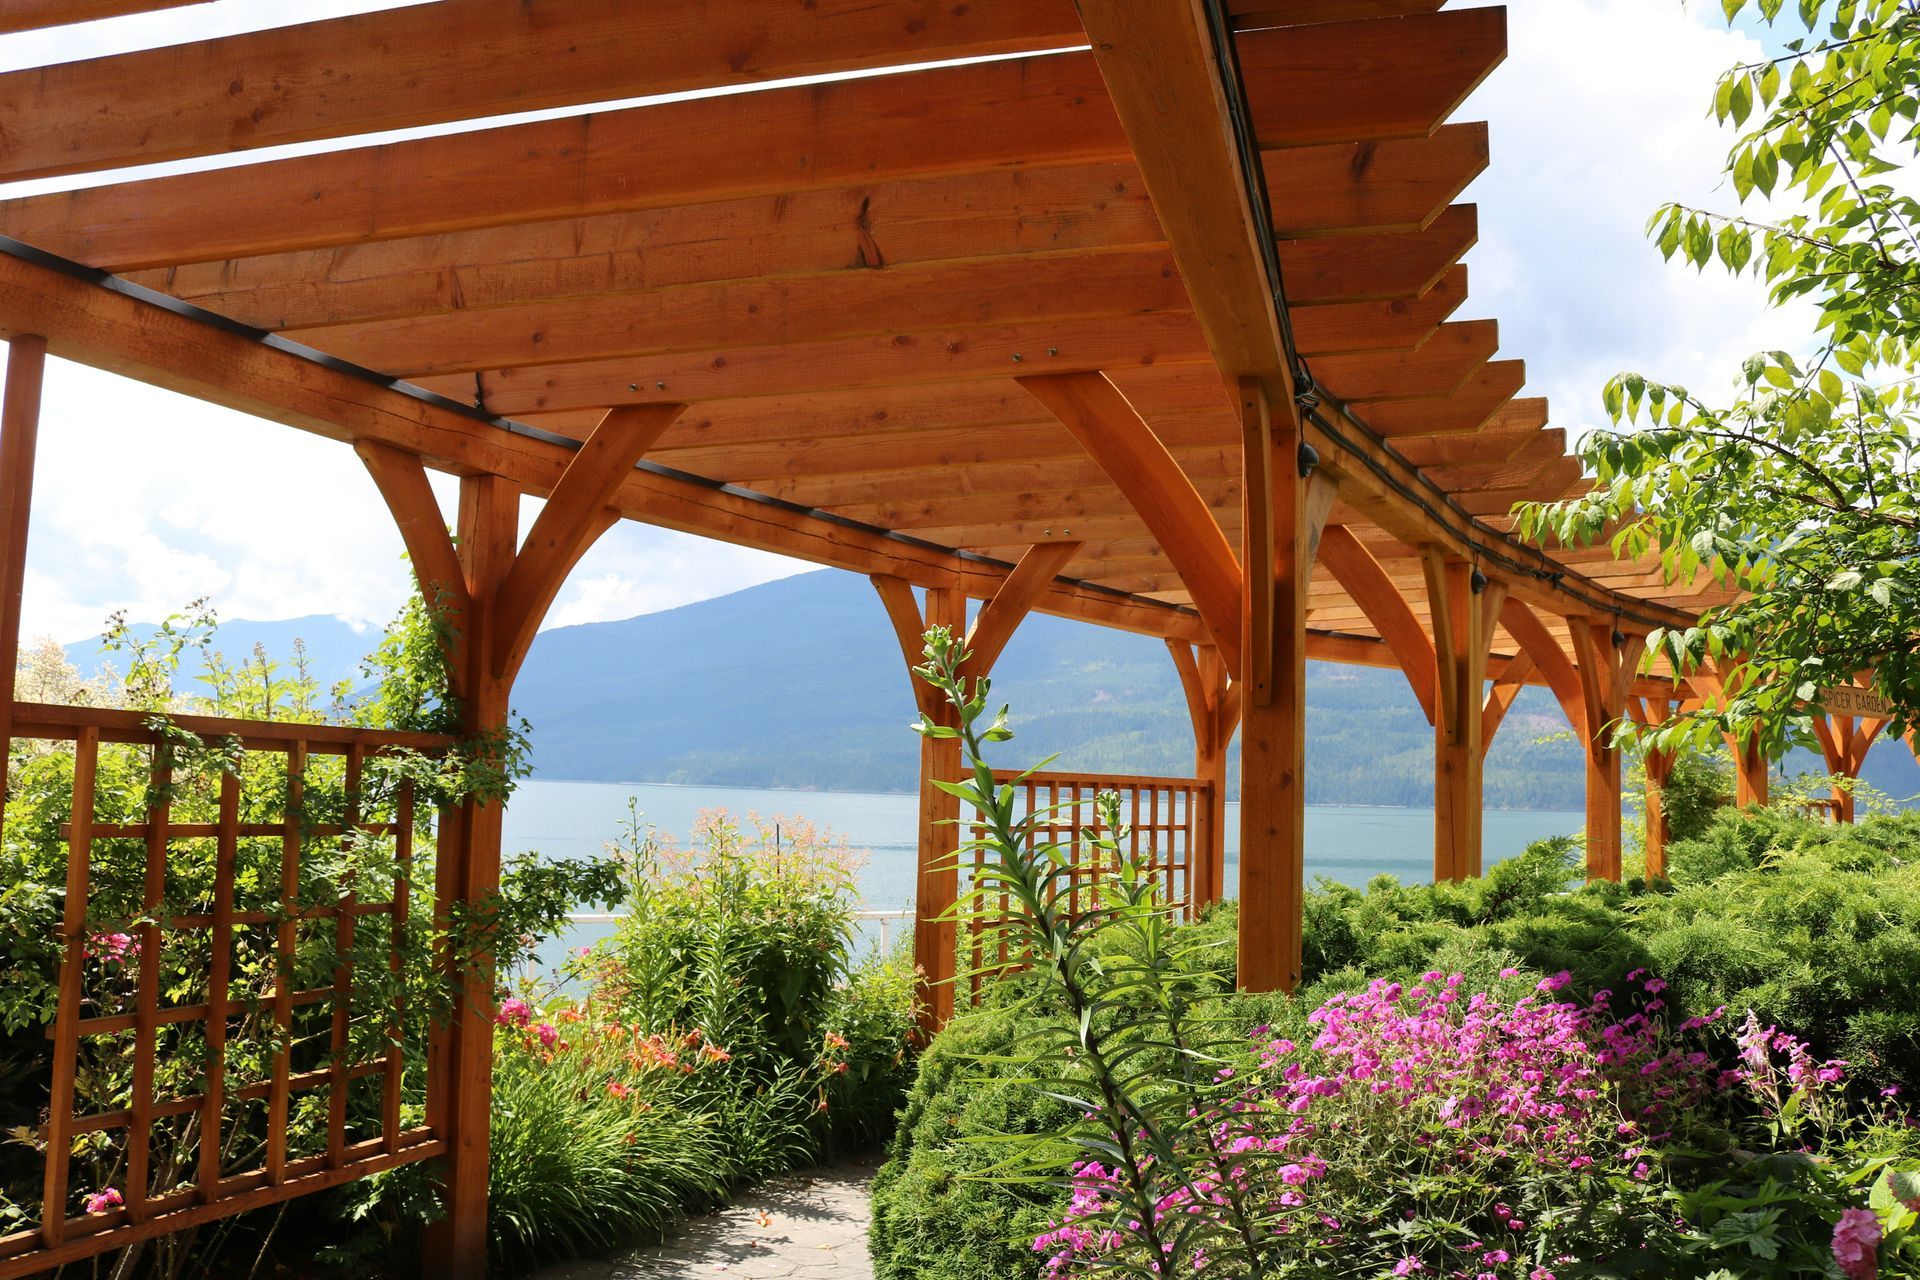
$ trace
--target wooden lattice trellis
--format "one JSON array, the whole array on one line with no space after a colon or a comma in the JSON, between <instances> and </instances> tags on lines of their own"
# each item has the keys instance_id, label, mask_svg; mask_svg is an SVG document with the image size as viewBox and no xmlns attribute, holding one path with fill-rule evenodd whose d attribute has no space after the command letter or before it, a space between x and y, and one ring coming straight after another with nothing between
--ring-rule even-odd
<instances>
[{"instance_id":1,"label":"wooden lattice trellis","mask_svg":"<svg viewBox=\"0 0 1920 1280\"><path fill-rule=\"evenodd\" d=\"M428 1126L403 1123L403 1087L410 1064L402 1050L405 1003L401 971L416 847L415 786L402 775L383 791L382 813L362 812L369 763L396 752L444 753L450 738L339 727L180 716L163 724L137 712L15 703L14 736L73 743L72 819L59 828L68 861L51 1066L44 1122L45 1173L39 1225L0 1237L0 1280L302 1195L445 1152L445 1140ZM248 797L238 768L218 770L215 821L174 820L177 731L285 762L264 772L281 792ZM103 743L146 750L151 780L141 821L111 822L97 818ZM119 1203L85 1207L70 1177L78 1143L114 1132L125 1136L111 1155ZM107 854L128 848L139 872L138 908L123 921L91 912ZM385 840L391 870L376 884L336 871L318 885L303 879L303 865L329 856L350 867L349 844ZM386 952L390 980L376 1007L356 1003L356 932ZM212 879L195 890L194 910L181 910L170 878L195 843L212 851ZM206 951L204 981L164 990L164 955L175 946ZM330 977L297 987L304 930L330 933ZM307 792L321 771L338 786L343 810L315 821ZM83 1091L76 1086L118 1055L131 1060L125 1084ZM273 975L270 987L236 988L235 962L245 956ZM242 821L246 799L281 802L277 821ZM166 1090L162 1075L177 1083L197 1047L197 1088ZM376 1049L353 1045L355 1017L365 1020ZM235 1143L232 1136L250 1120L260 1142ZM98 939L116 936L118 955L102 956ZM350 1106L356 1086L376 1096ZM114 966L115 985L102 981L102 968ZM427 1096L441 1086L426 1070ZM309 1149L293 1150L296 1131Z\"/></svg>"},{"instance_id":2,"label":"wooden lattice trellis","mask_svg":"<svg viewBox=\"0 0 1920 1280\"><path fill-rule=\"evenodd\" d=\"M1113 862L1093 844L1078 839L1083 832L1109 833L1096 802L1102 792L1117 794L1127 853L1159 877L1162 898L1183 921L1194 915L1193 876L1197 824L1210 801L1211 784L1205 779L1042 772L1027 774L1003 770L994 772L996 785L1015 784L1020 815L1043 813L1034 835L1041 842L1074 843L1082 856L1093 853L1091 860L1076 861L1069 870L1068 909L1073 915L1097 907ZM1012 954L1003 928L1012 907L1008 894L1000 890L975 899L968 923L972 998L977 1002L985 982L1023 967L1021 958ZM970 878L976 879L989 854L977 846L970 857ZM976 822L970 831L976 841L987 833Z\"/></svg>"}]
</instances>

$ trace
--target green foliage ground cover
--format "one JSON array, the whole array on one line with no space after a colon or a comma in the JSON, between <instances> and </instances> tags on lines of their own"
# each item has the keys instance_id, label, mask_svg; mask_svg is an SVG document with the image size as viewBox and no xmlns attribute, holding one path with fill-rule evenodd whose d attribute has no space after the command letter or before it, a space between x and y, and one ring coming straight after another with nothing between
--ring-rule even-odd
<instances>
[{"instance_id":1,"label":"green foliage ground cover","mask_svg":"<svg viewBox=\"0 0 1920 1280\"><path fill-rule=\"evenodd\" d=\"M1468 990L1497 989L1503 968L1536 976L1570 973L1569 998L1629 989L1628 975L1642 969L1665 980L1666 1015L1675 1023L1726 1008L1736 1020L1748 1011L1807 1040L1816 1057L1847 1059L1856 1096L1920 1088L1920 816L1881 817L1847 828L1765 811L1713 816L1701 833L1672 847L1670 882L1578 885L1573 841L1543 841L1473 883L1405 886L1385 876L1361 890L1322 881L1309 895L1306 913L1307 984L1294 1001L1229 996L1237 909L1226 902L1179 932L1198 966L1214 970L1205 996L1229 1031L1267 1024L1274 1036L1307 1041L1306 1014L1337 993L1363 990L1373 978L1411 982L1424 972L1462 973ZM1058 1216L1067 1199L1058 1184L1009 1185L988 1174L1018 1153L1007 1134L1045 1134L1063 1123L1068 1107L1034 1098L1029 1065L1014 1048L1029 1013L1016 979L930 1046L889 1162L876 1183L873 1247L878 1275L952 1280L1039 1275L1031 1225Z\"/></svg>"}]
</instances>

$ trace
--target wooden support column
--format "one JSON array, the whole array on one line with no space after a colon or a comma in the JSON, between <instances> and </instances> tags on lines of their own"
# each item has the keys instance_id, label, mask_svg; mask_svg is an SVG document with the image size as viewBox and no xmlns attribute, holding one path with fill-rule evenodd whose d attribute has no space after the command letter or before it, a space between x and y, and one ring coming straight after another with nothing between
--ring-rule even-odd
<instances>
[{"instance_id":1,"label":"wooden support column","mask_svg":"<svg viewBox=\"0 0 1920 1280\"><path fill-rule=\"evenodd\" d=\"M13 709L17 679L24 580L35 457L47 343L40 336L22 335L9 340L4 390L0 403L0 808L4 805L9 775Z\"/></svg>"},{"instance_id":2,"label":"wooden support column","mask_svg":"<svg viewBox=\"0 0 1920 1280\"><path fill-rule=\"evenodd\" d=\"M1196 808L1191 859L1191 891L1196 909L1224 898L1224 849L1227 751L1239 719L1239 689L1231 683L1226 666L1217 649L1209 645L1193 646L1171 639L1166 642L1182 684L1195 737L1194 777L1206 786L1204 800Z\"/></svg>"},{"instance_id":3,"label":"wooden support column","mask_svg":"<svg viewBox=\"0 0 1920 1280\"><path fill-rule=\"evenodd\" d=\"M1305 475L1302 432L1291 403L1274 406L1261 380L1249 377L1238 382L1243 454L1242 653L1242 758L1238 983L1249 991L1291 990L1301 981L1304 892L1305 721L1306 607L1317 547L1336 485L1324 471Z\"/></svg>"},{"instance_id":4,"label":"wooden support column","mask_svg":"<svg viewBox=\"0 0 1920 1280\"><path fill-rule=\"evenodd\" d=\"M521 489L507 477L483 472L461 478L456 539L450 537L419 456L375 441L355 445L395 517L426 600L438 611L448 634L449 696L458 708L462 735L474 740L505 733L512 685L540 623L577 560L617 518L605 505L637 460L684 406L646 405L610 412L569 462L522 547L517 546ZM488 1250L488 1180L495 974L477 948L474 956L447 956L454 998L448 1025L435 1033L428 1060L428 1123L449 1145L441 1181L446 1215L429 1229L424 1271L431 1277L484 1277ZM435 869L436 915L444 926L457 904L486 903L499 888L503 804L470 798L440 813Z\"/></svg>"},{"instance_id":5,"label":"wooden support column","mask_svg":"<svg viewBox=\"0 0 1920 1280\"><path fill-rule=\"evenodd\" d=\"M1645 829L1644 848L1646 875L1649 879L1665 879L1667 874L1667 848L1671 840L1671 825L1664 801L1664 790L1670 778L1676 755L1674 751L1648 746L1643 753L1645 788L1643 820ZM1674 703L1669 698L1644 698L1636 696L1629 699L1628 710L1634 722L1646 728L1654 728L1671 718Z\"/></svg>"},{"instance_id":6,"label":"wooden support column","mask_svg":"<svg viewBox=\"0 0 1920 1280\"><path fill-rule=\"evenodd\" d=\"M1620 880L1622 873L1622 752L1614 741L1615 730L1627 714L1627 694L1645 645L1645 636L1619 632L1611 620L1597 622L1577 617L1566 620L1576 657L1585 711L1587 865L1589 879Z\"/></svg>"},{"instance_id":7,"label":"wooden support column","mask_svg":"<svg viewBox=\"0 0 1920 1280\"><path fill-rule=\"evenodd\" d=\"M1079 548L1078 542L1058 542L1033 545L978 613L971 631L966 626L966 595L956 587L928 587L924 613L906 579L876 574L871 578L892 624L908 668L917 710L937 724L957 728L957 717L947 700L910 671L922 663L925 631L939 625L964 638L967 657L960 672L968 680L986 677L1019 623ZM934 784L958 779L965 773L960 741L922 737L915 901L915 960L921 976L921 1028L929 1037L950 1022L954 1009L957 954L958 848L961 840L959 800Z\"/></svg>"},{"instance_id":8,"label":"wooden support column","mask_svg":"<svg viewBox=\"0 0 1920 1280\"><path fill-rule=\"evenodd\" d=\"M1857 781L1868 750L1889 722L1880 718L1863 718L1858 720L1852 715L1842 713L1817 716L1812 721L1829 774ZM1855 798L1852 788L1835 785L1831 792L1832 813L1836 822L1851 824L1857 820Z\"/></svg>"},{"instance_id":9,"label":"wooden support column","mask_svg":"<svg viewBox=\"0 0 1920 1280\"><path fill-rule=\"evenodd\" d=\"M1486 717L1485 689L1488 650L1496 621L1507 594L1505 584L1478 577L1473 566L1430 547L1421 550L1432 621L1435 662L1435 881L1478 877L1482 870L1483 785Z\"/></svg>"},{"instance_id":10,"label":"wooden support column","mask_svg":"<svg viewBox=\"0 0 1920 1280\"><path fill-rule=\"evenodd\" d=\"M1763 808L1769 803L1770 783L1770 761L1756 733L1743 735L1727 734L1727 743L1734 762L1736 783L1735 804L1738 809Z\"/></svg>"}]
</instances>

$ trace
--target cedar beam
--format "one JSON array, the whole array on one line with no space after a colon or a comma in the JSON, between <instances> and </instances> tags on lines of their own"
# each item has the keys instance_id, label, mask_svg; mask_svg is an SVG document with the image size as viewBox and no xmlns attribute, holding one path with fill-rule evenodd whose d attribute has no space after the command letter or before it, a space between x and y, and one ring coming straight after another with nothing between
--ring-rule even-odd
<instances>
[{"instance_id":1,"label":"cedar beam","mask_svg":"<svg viewBox=\"0 0 1920 1280\"><path fill-rule=\"evenodd\" d=\"M39 335L22 334L8 341L4 389L0 393L0 801L6 796L9 773L30 513L47 344Z\"/></svg>"},{"instance_id":2,"label":"cedar beam","mask_svg":"<svg viewBox=\"0 0 1920 1280\"><path fill-rule=\"evenodd\" d=\"M502 584L496 609L493 659L495 676L510 679L523 661L540 624L572 567L608 526L606 507L635 465L687 406L678 404L623 407L610 411L574 456L550 494Z\"/></svg>"}]
</instances>

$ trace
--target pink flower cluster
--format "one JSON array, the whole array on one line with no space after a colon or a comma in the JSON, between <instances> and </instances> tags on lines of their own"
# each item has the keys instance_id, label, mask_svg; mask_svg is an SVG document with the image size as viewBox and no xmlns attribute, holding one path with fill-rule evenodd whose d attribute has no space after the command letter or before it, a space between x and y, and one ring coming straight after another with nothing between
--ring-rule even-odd
<instances>
[{"instance_id":1,"label":"pink flower cluster","mask_svg":"<svg viewBox=\"0 0 1920 1280\"><path fill-rule=\"evenodd\" d=\"M124 932L103 933L93 932L88 935L84 954L90 958L99 958L110 964L128 964L140 955L140 944L138 939Z\"/></svg>"},{"instance_id":2,"label":"pink flower cluster","mask_svg":"<svg viewBox=\"0 0 1920 1280\"><path fill-rule=\"evenodd\" d=\"M1650 1145L1669 1135L1673 1117L1716 1087L1707 1054L1670 1045L1658 1017L1662 982L1641 980L1631 1014L1616 1016L1605 991L1584 1005L1555 999L1569 977L1555 974L1517 1002L1466 989L1464 976L1433 971L1411 985L1376 980L1363 993L1335 996L1308 1017L1316 1035L1309 1046L1259 1033L1256 1071L1218 1073L1228 1099L1196 1110L1177 1143L1186 1167L1178 1173L1147 1168L1157 1223L1177 1224L1183 1215L1223 1215L1236 1200L1294 1252L1337 1247L1347 1263L1377 1214L1412 1223L1418 1214L1366 1180L1378 1156L1488 1188L1490 1202L1517 1177L1548 1177L1562 1184L1619 1175L1643 1182L1655 1178L1660 1161ZM1123 1195L1122 1171L1087 1163L1075 1169L1075 1193L1065 1215L1035 1241L1053 1277L1095 1269L1122 1256L1141 1257L1140 1225L1118 1207L1142 1199ZM1481 1237L1428 1258L1414 1248L1379 1260L1397 1276L1444 1274L1495 1280L1553 1280L1524 1211L1498 1202L1479 1206L1466 1226Z\"/></svg>"},{"instance_id":3,"label":"pink flower cluster","mask_svg":"<svg viewBox=\"0 0 1920 1280\"><path fill-rule=\"evenodd\" d=\"M1762 1027L1757 1016L1750 1010L1736 1038L1741 1065L1724 1074L1724 1084L1742 1083L1771 1114L1782 1117L1791 1115L1801 1122L1818 1122L1834 1118L1834 1112L1845 1105L1840 1095L1849 1063L1839 1059L1816 1061L1807 1043L1772 1026Z\"/></svg>"}]
</instances>

